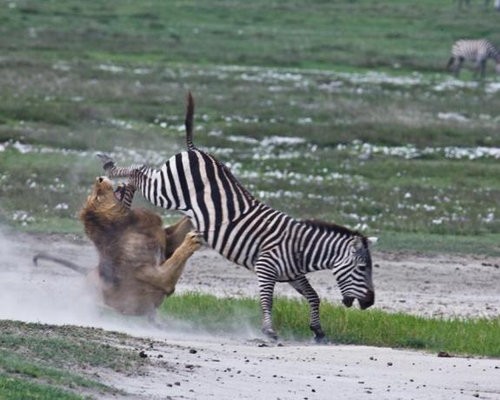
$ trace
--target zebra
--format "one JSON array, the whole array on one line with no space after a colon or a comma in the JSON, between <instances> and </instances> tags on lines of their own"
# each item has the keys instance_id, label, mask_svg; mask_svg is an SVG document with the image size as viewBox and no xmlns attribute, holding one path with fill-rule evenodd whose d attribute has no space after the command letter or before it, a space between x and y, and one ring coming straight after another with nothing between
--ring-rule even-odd
<instances>
[{"instance_id":1,"label":"zebra","mask_svg":"<svg viewBox=\"0 0 500 400\"><path fill-rule=\"evenodd\" d=\"M496 72L500 74L500 51L489 41L485 39L471 40L466 40L462 39L457 41L453 44L451 52L452 54L447 65L447 69L449 69L458 77L464 61L471 61L475 63L475 73L480 72L481 77L484 78L485 76L486 63L489 57L496 61Z\"/></svg>"},{"instance_id":2,"label":"zebra","mask_svg":"<svg viewBox=\"0 0 500 400\"><path fill-rule=\"evenodd\" d=\"M372 261L369 246L369 239L360 233L339 225L315 220L298 220L259 201L236 179L227 166L211 155L197 148L192 142L194 103L191 93L188 93L186 117L185 121L187 150L173 155L159 170L145 165L125 168L116 166L113 159L104 154L98 154L109 178L126 177L152 204L171 210L177 210L189 217L196 230L201 233L207 244L229 260L254 272L257 276L262 317L262 332L273 340L278 338L272 323L272 310L274 289L277 282L287 282L308 301L310 309L310 328L317 342L325 341L325 335L321 326L319 313L320 299L305 275L311 272L328 269L332 270L343 297L342 303L349 308L357 298L361 310L374 304L375 296L372 278Z\"/></svg>"}]
</instances>

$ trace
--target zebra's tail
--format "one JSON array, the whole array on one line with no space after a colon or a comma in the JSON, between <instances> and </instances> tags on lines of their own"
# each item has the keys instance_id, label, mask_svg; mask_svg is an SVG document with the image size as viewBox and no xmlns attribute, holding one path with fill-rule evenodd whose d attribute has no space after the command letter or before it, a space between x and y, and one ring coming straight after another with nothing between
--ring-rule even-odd
<instances>
[{"instance_id":1,"label":"zebra's tail","mask_svg":"<svg viewBox=\"0 0 500 400\"><path fill-rule=\"evenodd\" d=\"M189 90L187 97L186 112L185 120L186 140L187 149L190 150L196 149L193 143L193 126L194 104L194 100L192 95Z\"/></svg>"},{"instance_id":2,"label":"zebra's tail","mask_svg":"<svg viewBox=\"0 0 500 400\"><path fill-rule=\"evenodd\" d=\"M71 269L81 274L86 275L88 272L88 270L68 260L67 260L54 256L42 252L37 254L33 257L33 261L34 265L38 266L38 260L46 260L55 262Z\"/></svg>"}]
</instances>

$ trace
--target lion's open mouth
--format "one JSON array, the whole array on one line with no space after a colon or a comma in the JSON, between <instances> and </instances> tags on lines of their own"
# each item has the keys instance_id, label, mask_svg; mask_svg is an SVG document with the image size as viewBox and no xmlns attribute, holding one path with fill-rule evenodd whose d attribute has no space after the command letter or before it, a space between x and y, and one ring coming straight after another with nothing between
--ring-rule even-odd
<instances>
[{"instance_id":1,"label":"lion's open mouth","mask_svg":"<svg viewBox=\"0 0 500 400\"><path fill-rule=\"evenodd\" d=\"M115 189L114 194L117 200L121 202L123 199L125 194L126 186L122 184Z\"/></svg>"}]
</instances>

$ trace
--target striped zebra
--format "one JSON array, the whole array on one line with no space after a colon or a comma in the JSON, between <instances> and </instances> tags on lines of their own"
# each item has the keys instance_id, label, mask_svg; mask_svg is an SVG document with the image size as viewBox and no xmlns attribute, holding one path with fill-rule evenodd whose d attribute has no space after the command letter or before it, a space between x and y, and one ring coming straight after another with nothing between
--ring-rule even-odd
<instances>
[{"instance_id":1,"label":"striped zebra","mask_svg":"<svg viewBox=\"0 0 500 400\"><path fill-rule=\"evenodd\" d=\"M458 40L452 45L451 56L446 67L449 69L458 77L464 61L472 61L474 64L475 75L479 72L482 78L485 76L486 62L490 58L496 61L496 72L500 74L500 51L498 51L492 43L485 39L480 39L476 40Z\"/></svg>"},{"instance_id":2,"label":"striped zebra","mask_svg":"<svg viewBox=\"0 0 500 400\"><path fill-rule=\"evenodd\" d=\"M306 298L310 306L310 327L317 341L322 341L325 336L321 327L319 311L320 299L306 277L306 273L327 269L332 270L343 297L343 304L349 308L357 298L361 309L369 308L374 302L374 289L372 281L372 264L368 238L359 233L338 225L312 220L297 220L264 204L255 198L240 184L227 167L214 157L195 147L192 141L194 103L190 92L188 96L186 119L186 132L187 150L174 155L159 169L143 166L124 168L117 167L112 159L105 155L99 155L106 173L110 178L125 177L153 204L171 210L178 210L189 217L196 230L202 234L207 244L229 260L254 271L257 275L262 313L262 331L271 338L277 339L272 323L272 313L273 293L276 282L288 282L295 290Z\"/></svg>"}]
</instances>

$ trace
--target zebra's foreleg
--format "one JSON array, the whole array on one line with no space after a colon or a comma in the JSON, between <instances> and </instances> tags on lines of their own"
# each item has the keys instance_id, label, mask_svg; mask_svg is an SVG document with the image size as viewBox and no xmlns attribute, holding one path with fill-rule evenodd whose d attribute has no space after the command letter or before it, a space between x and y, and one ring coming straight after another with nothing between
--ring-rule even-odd
<instances>
[{"instance_id":1,"label":"zebra's foreleg","mask_svg":"<svg viewBox=\"0 0 500 400\"><path fill-rule=\"evenodd\" d=\"M485 78L486 66L486 59L479 61L479 68L480 78Z\"/></svg>"},{"instance_id":2,"label":"zebra's foreleg","mask_svg":"<svg viewBox=\"0 0 500 400\"><path fill-rule=\"evenodd\" d=\"M460 70L461 70L464 60L465 59L461 57L457 57L453 66L452 69L455 77L458 78L460 74Z\"/></svg>"},{"instance_id":3,"label":"zebra's foreleg","mask_svg":"<svg viewBox=\"0 0 500 400\"><path fill-rule=\"evenodd\" d=\"M455 62L455 57L451 56L449 59L447 64L446 67L447 70L451 71Z\"/></svg>"},{"instance_id":4,"label":"zebra's foreleg","mask_svg":"<svg viewBox=\"0 0 500 400\"><path fill-rule=\"evenodd\" d=\"M289 282L292 287L300 294L305 297L308 302L310 306L310 328L314 334L314 338L316 342L320 343L325 341L325 335L321 327L319 309L320 303L320 299L317 293L311 285L305 276L303 276L295 280Z\"/></svg>"},{"instance_id":5,"label":"zebra's foreleg","mask_svg":"<svg viewBox=\"0 0 500 400\"><path fill-rule=\"evenodd\" d=\"M135 186L129 183L126 183L124 191L123 196L121 201L126 208L130 209L133 201L134 195L136 190Z\"/></svg>"},{"instance_id":6,"label":"zebra's foreleg","mask_svg":"<svg viewBox=\"0 0 500 400\"><path fill-rule=\"evenodd\" d=\"M100 159L103 168L106 174L109 178L130 177L136 168L132 167L117 167L113 159L109 156L101 153L96 155Z\"/></svg>"},{"instance_id":7,"label":"zebra's foreleg","mask_svg":"<svg viewBox=\"0 0 500 400\"><path fill-rule=\"evenodd\" d=\"M115 192L115 196L122 204L125 208L130 209L133 201L134 195L136 190L135 186L130 183L124 184L126 183L120 183L116 188L114 192Z\"/></svg>"}]
</instances>

